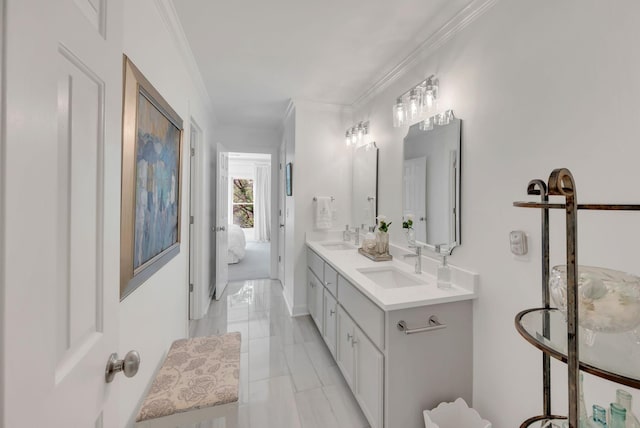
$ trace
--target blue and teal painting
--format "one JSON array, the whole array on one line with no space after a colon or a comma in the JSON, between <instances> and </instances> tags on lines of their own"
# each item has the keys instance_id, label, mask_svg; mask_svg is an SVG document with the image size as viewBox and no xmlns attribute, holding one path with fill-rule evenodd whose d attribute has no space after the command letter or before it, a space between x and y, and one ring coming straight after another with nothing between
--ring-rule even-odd
<instances>
[{"instance_id":1,"label":"blue and teal painting","mask_svg":"<svg viewBox=\"0 0 640 428\"><path fill-rule=\"evenodd\" d=\"M138 268L177 242L178 238L179 186L179 162L180 130L163 115L144 95L140 94L138 104L136 158L135 240L134 247L134 269Z\"/></svg>"}]
</instances>

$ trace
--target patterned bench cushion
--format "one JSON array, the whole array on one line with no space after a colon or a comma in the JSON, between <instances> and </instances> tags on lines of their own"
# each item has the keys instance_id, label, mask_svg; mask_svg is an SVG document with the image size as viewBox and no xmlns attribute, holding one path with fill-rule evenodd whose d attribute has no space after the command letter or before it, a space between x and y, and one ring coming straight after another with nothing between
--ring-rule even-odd
<instances>
[{"instance_id":1,"label":"patterned bench cushion","mask_svg":"<svg viewBox=\"0 0 640 428\"><path fill-rule=\"evenodd\" d=\"M177 413L236 402L238 401L241 337L240 333L229 333L225 335L176 340L172 345L165 360L156 377L136 419L137 422L168 416Z\"/></svg>"}]
</instances>

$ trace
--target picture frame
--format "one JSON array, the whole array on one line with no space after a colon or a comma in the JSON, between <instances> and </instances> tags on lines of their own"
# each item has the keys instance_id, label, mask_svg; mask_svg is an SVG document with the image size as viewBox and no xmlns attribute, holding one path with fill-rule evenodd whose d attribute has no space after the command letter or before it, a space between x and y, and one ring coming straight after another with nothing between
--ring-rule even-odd
<instances>
[{"instance_id":1,"label":"picture frame","mask_svg":"<svg viewBox=\"0 0 640 428\"><path fill-rule=\"evenodd\" d=\"M180 252L182 150L183 122L180 117L126 55L123 59L124 76L123 95L122 139L121 223L120 292L121 300L130 294Z\"/></svg>"},{"instance_id":2,"label":"picture frame","mask_svg":"<svg viewBox=\"0 0 640 428\"><path fill-rule=\"evenodd\" d=\"M285 173L285 180L286 196L292 196L292 163L290 162L286 164Z\"/></svg>"}]
</instances>

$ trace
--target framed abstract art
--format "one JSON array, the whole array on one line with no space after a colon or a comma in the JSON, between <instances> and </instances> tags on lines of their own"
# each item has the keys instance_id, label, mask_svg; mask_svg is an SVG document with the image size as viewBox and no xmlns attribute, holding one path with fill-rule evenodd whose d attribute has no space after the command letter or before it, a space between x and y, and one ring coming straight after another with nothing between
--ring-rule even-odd
<instances>
[{"instance_id":1,"label":"framed abstract art","mask_svg":"<svg viewBox=\"0 0 640 428\"><path fill-rule=\"evenodd\" d=\"M122 141L121 222L120 297L122 300L180 252L181 158L183 121L129 59L125 55L124 60L123 128Z\"/></svg>"}]
</instances>

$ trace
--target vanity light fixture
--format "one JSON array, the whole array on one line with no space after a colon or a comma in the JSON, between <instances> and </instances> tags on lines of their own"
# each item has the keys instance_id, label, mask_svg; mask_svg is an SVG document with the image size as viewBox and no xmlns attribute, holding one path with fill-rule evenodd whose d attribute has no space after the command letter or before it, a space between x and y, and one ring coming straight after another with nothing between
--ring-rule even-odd
<instances>
[{"instance_id":1,"label":"vanity light fixture","mask_svg":"<svg viewBox=\"0 0 640 428\"><path fill-rule=\"evenodd\" d=\"M455 118L454 114L452 110L448 110L443 113L437 114L433 116L427 118L423 120L420 124L420 130L425 131L429 131L434 129L434 126L442 126L447 125L452 122Z\"/></svg>"},{"instance_id":2,"label":"vanity light fixture","mask_svg":"<svg viewBox=\"0 0 640 428\"><path fill-rule=\"evenodd\" d=\"M413 123L433 109L436 105L439 89L439 81L433 74L398 97L393 107L393 123L394 127L401 127L409 123Z\"/></svg>"},{"instance_id":3,"label":"vanity light fixture","mask_svg":"<svg viewBox=\"0 0 640 428\"><path fill-rule=\"evenodd\" d=\"M361 121L356 125L348 129L345 133L345 139L347 146L354 146L363 143L369 134L369 121L365 122Z\"/></svg>"}]
</instances>

